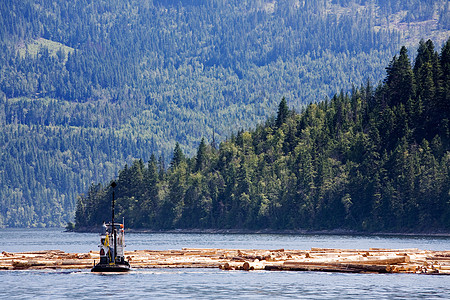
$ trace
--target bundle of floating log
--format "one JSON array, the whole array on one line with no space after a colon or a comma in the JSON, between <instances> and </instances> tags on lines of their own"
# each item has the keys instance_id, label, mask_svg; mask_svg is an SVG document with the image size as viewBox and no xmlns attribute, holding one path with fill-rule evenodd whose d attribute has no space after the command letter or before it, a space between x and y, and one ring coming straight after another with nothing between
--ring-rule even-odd
<instances>
[{"instance_id":1,"label":"bundle of floating log","mask_svg":"<svg viewBox=\"0 0 450 300\"><path fill-rule=\"evenodd\" d=\"M144 250L126 251L125 255L133 268L219 268L225 270L267 270L290 271L312 271L366 273L407 273L440 274L450 275L450 251L433 251L414 249L388 249L372 248L368 250L311 248L311 250L253 250L184 248L180 250L157 251L153 250ZM29 269L80 269L91 268L95 262L99 260L99 252L79 253L67 253L57 250L10 253L3 251L0 255L0 269L6 270Z\"/></svg>"}]
</instances>

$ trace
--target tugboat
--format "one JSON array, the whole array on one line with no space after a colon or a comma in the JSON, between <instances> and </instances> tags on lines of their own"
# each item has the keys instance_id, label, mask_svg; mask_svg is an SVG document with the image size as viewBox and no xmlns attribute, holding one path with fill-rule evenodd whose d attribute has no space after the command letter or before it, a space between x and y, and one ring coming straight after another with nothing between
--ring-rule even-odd
<instances>
[{"instance_id":1,"label":"tugboat","mask_svg":"<svg viewBox=\"0 0 450 300\"><path fill-rule=\"evenodd\" d=\"M91 270L91 272L126 272L130 270L130 266L129 262L125 260L124 253L124 249L125 245L124 240L124 224L116 223L114 221L114 188L118 185L113 181L110 186L113 188L112 201L112 218L111 223L103 224L101 236L100 251L100 262L96 265L94 260L94 266Z\"/></svg>"}]
</instances>

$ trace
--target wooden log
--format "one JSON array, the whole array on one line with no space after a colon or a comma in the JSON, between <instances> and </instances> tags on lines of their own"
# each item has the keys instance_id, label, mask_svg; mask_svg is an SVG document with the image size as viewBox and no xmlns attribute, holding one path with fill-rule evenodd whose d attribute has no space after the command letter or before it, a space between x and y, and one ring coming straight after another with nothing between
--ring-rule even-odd
<instances>
[{"instance_id":1,"label":"wooden log","mask_svg":"<svg viewBox=\"0 0 450 300\"><path fill-rule=\"evenodd\" d=\"M69 259L65 260L58 260L56 263L56 264L61 265L92 265L92 263L89 259L89 261L85 260Z\"/></svg>"},{"instance_id":2,"label":"wooden log","mask_svg":"<svg viewBox=\"0 0 450 300\"><path fill-rule=\"evenodd\" d=\"M47 266L51 266L56 264L56 261L48 260L28 260L28 264L30 264L30 267Z\"/></svg>"},{"instance_id":3,"label":"wooden log","mask_svg":"<svg viewBox=\"0 0 450 300\"><path fill-rule=\"evenodd\" d=\"M397 256L399 257L385 258L380 259L373 257L369 258L371 259L363 260L344 261L341 263L354 264L360 264L371 265L369 264L378 265L396 264L408 262L407 261L408 257L404 256Z\"/></svg>"},{"instance_id":4,"label":"wooden log","mask_svg":"<svg viewBox=\"0 0 450 300\"><path fill-rule=\"evenodd\" d=\"M231 258L232 261L243 262L245 261L245 258L237 256Z\"/></svg>"},{"instance_id":5,"label":"wooden log","mask_svg":"<svg viewBox=\"0 0 450 300\"><path fill-rule=\"evenodd\" d=\"M266 265L264 270L278 270L301 271L310 271L333 272L338 272L361 273L365 272L368 273L388 273L387 269L385 265L369 265L359 264L337 263L323 263L301 262L296 263L285 263L280 266Z\"/></svg>"},{"instance_id":6,"label":"wooden log","mask_svg":"<svg viewBox=\"0 0 450 300\"><path fill-rule=\"evenodd\" d=\"M445 257L441 256L429 256L431 257L426 257L426 260L432 260L439 261L448 262L446 261L450 262L450 257L444 256Z\"/></svg>"},{"instance_id":7,"label":"wooden log","mask_svg":"<svg viewBox=\"0 0 450 300\"><path fill-rule=\"evenodd\" d=\"M12 261L12 265L13 269L27 269L31 267L31 264L27 261Z\"/></svg>"},{"instance_id":8,"label":"wooden log","mask_svg":"<svg viewBox=\"0 0 450 300\"><path fill-rule=\"evenodd\" d=\"M421 251L417 248L400 249L396 249L380 248L369 248L369 251L372 252L396 252L400 253L403 252L416 253Z\"/></svg>"},{"instance_id":9,"label":"wooden log","mask_svg":"<svg viewBox=\"0 0 450 300\"><path fill-rule=\"evenodd\" d=\"M34 251L18 252L14 253L18 255L22 254L31 255L36 254L40 254L57 253L61 253L61 254L66 253L60 250L43 250L39 251Z\"/></svg>"}]
</instances>

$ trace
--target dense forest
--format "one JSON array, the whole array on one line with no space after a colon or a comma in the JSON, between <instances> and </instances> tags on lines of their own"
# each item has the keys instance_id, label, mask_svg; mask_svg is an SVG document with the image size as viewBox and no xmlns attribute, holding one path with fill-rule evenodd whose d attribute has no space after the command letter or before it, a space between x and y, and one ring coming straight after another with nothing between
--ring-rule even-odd
<instances>
[{"instance_id":1,"label":"dense forest","mask_svg":"<svg viewBox=\"0 0 450 300\"><path fill-rule=\"evenodd\" d=\"M115 192L118 217L126 217L127 227L159 229L185 228L274 229L302 229L306 230L347 229L363 231L389 231L414 232L449 231L450 224L450 38L438 54L431 40L420 42L413 67L405 47L388 64L386 77L383 83L375 87L368 82L348 93L341 92L331 99L307 106L299 113L289 108L286 99L281 100L275 117L249 131L240 130L218 146L203 139L198 147L196 155L189 159L176 143L170 165L167 171L153 155L147 164L138 159L120 171ZM75 229L82 230L109 220L112 188L107 184L94 185L78 200Z\"/></svg>"},{"instance_id":2,"label":"dense forest","mask_svg":"<svg viewBox=\"0 0 450 300\"><path fill-rule=\"evenodd\" d=\"M237 130L254 128L276 112L279 100L283 97L298 110L303 105L320 101L353 84L358 85L367 80L375 84L383 78L384 67L402 44L415 47L420 39L432 37L439 48L450 35L449 2L445 0L327 0L307 1L285 0L143 0L9 0L0 2L0 222L0 227L14 227L59 226L73 219L77 195L87 190L92 182L104 182L117 175L121 167L137 158L149 161L152 152L168 166L176 142L188 157L193 156L203 136L211 142L213 134L218 145Z\"/></svg>"}]
</instances>

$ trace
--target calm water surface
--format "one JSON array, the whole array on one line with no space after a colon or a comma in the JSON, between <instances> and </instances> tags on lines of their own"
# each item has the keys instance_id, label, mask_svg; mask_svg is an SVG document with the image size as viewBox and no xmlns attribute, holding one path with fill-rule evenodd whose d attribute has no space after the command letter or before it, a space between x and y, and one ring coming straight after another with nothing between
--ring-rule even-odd
<instances>
[{"instance_id":1,"label":"calm water surface","mask_svg":"<svg viewBox=\"0 0 450 300\"><path fill-rule=\"evenodd\" d=\"M450 299L450 278L446 276L432 276L401 274L349 274L306 272L232 271L223 271L216 269L139 269L126 274L113 274L103 275L90 273L89 270L0 271L0 299L113 299L132 299L179 298L202 299L256 298L353 299ZM414 248L436 250L450 250L450 237L383 237L361 236L307 235L262 234L149 234L127 233L127 250L150 249L160 250L179 249L184 247L203 248L276 249L282 248L307 250L313 247L336 248ZM0 229L0 251L9 251L13 252L56 249L68 252L86 252L97 249L98 233L63 233L61 229Z\"/></svg>"}]
</instances>

